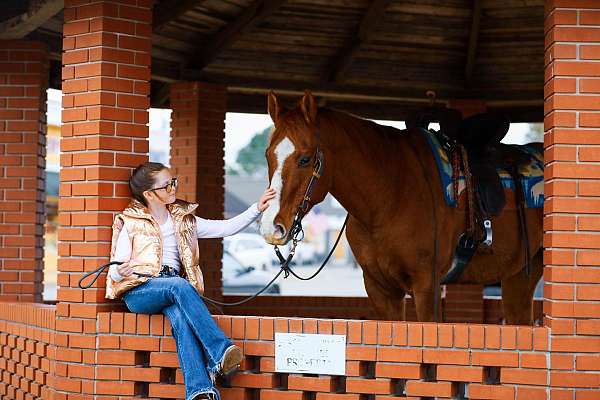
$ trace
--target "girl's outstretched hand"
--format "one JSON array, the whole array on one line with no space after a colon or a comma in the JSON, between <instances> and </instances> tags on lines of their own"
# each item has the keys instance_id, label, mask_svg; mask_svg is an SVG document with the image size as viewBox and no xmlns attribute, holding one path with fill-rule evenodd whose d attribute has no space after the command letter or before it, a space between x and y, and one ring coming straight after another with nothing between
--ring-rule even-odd
<instances>
[{"instance_id":1,"label":"girl's outstretched hand","mask_svg":"<svg viewBox=\"0 0 600 400\"><path fill-rule=\"evenodd\" d=\"M273 199L274 198L276 193L274 189L268 187L258 201L258 210L261 212L265 211L269 206L269 201Z\"/></svg>"}]
</instances>

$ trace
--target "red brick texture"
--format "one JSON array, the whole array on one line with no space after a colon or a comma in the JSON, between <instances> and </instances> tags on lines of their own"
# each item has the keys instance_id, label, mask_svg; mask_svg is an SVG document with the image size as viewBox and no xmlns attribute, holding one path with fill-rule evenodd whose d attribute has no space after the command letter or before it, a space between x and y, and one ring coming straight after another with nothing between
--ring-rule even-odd
<instances>
[{"instance_id":1,"label":"red brick texture","mask_svg":"<svg viewBox=\"0 0 600 400\"><path fill-rule=\"evenodd\" d=\"M227 106L226 88L224 86L199 82L180 82L171 85L170 97L172 110L171 151L171 170L180 180L179 197L199 204L197 214L203 218L214 219L222 219L224 214L224 123ZM204 239L199 241L200 249L200 260L205 280L206 295L212 298L217 298L221 296L222 277L221 273L222 241L218 239Z\"/></svg>"},{"instance_id":2,"label":"red brick texture","mask_svg":"<svg viewBox=\"0 0 600 400\"><path fill-rule=\"evenodd\" d=\"M216 316L217 324L246 352L241 373L233 378L230 387L221 387L223 398L227 400L240 399L364 399L361 394L377 394L379 399L397 398L393 396L451 398L460 393L468 394L469 398L486 399L521 399L533 394L535 398L549 398L548 380L552 378L548 370L548 328L399 322ZM183 398L184 390L182 374L178 367L176 348L167 320L160 315L149 316L126 313L100 313L98 321L98 348L96 368L101 389L96 393L110 396L132 396L147 393L150 398ZM275 372L274 332L337 334L347 335L346 360L346 378L323 375L284 374ZM588 382L598 384L597 376L590 376ZM556 379L568 380L568 375L556 375Z\"/></svg>"},{"instance_id":3,"label":"red brick texture","mask_svg":"<svg viewBox=\"0 0 600 400\"><path fill-rule=\"evenodd\" d=\"M16 41L0 41L0 163L1 167L0 172L0 301L41 301L42 283L43 236L45 217L44 207L45 195L46 91L48 83L48 65L47 46L41 42Z\"/></svg>"},{"instance_id":4,"label":"red brick texture","mask_svg":"<svg viewBox=\"0 0 600 400\"><path fill-rule=\"evenodd\" d=\"M85 272L91 271L107 261L110 251L111 227L115 214L123 210L131 199L127 182L133 168L148 160L148 124L152 4L152 0L66 0L64 9L63 48L63 104L61 142L61 163L59 208L58 281L56 335L64 339L57 342L57 354L65 355L57 361L57 375L62 374L56 389L63 398L81 398L81 394L89 396L102 390L95 380L100 375L94 366L97 355L96 331L97 313L121 307L121 302L108 302L104 299L105 273L90 289L81 290L76 285Z\"/></svg>"},{"instance_id":5,"label":"red brick texture","mask_svg":"<svg viewBox=\"0 0 600 400\"><path fill-rule=\"evenodd\" d=\"M0 310L0 399L51 399L55 394L53 387L60 384L59 375L55 368L56 351L55 314L55 307L38 304L28 304L4 303Z\"/></svg>"},{"instance_id":6,"label":"red brick texture","mask_svg":"<svg viewBox=\"0 0 600 400\"><path fill-rule=\"evenodd\" d=\"M60 221L59 238L58 317L72 317L63 321L65 330L78 333L93 329L85 326L83 319L95 317L97 311L102 309L105 281L103 277L97 281L93 288L83 291L76 286L84 271L89 271L106 262L110 251L111 229L114 215L124 209L131 198L127 182L133 167L148 160L148 118L150 66L151 0L85 1L66 1L64 13L63 99L59 217Z\"/></svg>"},{"instance_id":7,"label":"red brick texture","mask_svg":"<svg viewBox=\"0 0 600 400\"><path fill-rule=\"evenodd\" d=\"M285 317L336 318L355 319L375 319L376 312L368 298L344 297L279 296L262 296L240 306L228 307L225 311L231 315L243 315ZM502 304L500 299L478 299L470 302L468 298L459 302L457 296L453 299L442 299L444 322L467 322L478 323L501 324L503 320ZM406 321L416 321L416 312L414 304L411 298L406 298ZM542 321L542 300L534 300L534 319ZM238 296L228 295L223 297L226 302L236 302L242 300L248 296ZM469 308L471 304L476 305L482 303L481 309L473 307ZM459 308L460 303L464 304L464 309Z\"/></svg>"},{"instance_id":8,"label":"red brick texture","mask_svg":"<svg viewBox=\"0 0 600 400\"><path fill-rule=\"evenodd\" d=\"M368 301L341 299L264 298L231 312L243 312L244 316L215 316L220 328L246 351L241 373L222 389L224 400L249 399L381 400L397 398L546 399L588 400L600 398L600 298L599 225L600 183L599 120L600 32L598 20L600 5L596 0L546 0L545 107L546 191L544 328L473 324L395 322L367 320L292 318L300 302L304 315L350 317L353 312L370 314ZM55 308L32 304L4 303L0 309L0 399L183 399L183 381L168 321L161 315L142 315L115 311L120 302L104 302L104 278L85 292L76 287L81 275L107 260L112 218L128 201L126 182L133 166L147 159L147 124L151 7L150 0L89 1L67 0L65 5L62 157L59 247L58 303ZM190 200L200 201L203 217L221 218L223 213L223 124L226 95L223 87L200 83L173 84L173 168ZM347 337L345 377L276 373L274 366L274 332L341 334ZM9 123L18 115L39 124L41 83L27 95L30 84L10 85L21 63L1 62L0 71L0 126L3 138L17 137L7 127L18 126L19 144L38 143L43 128ZM469 305L449 291L446 316L451 317L451 310L478 310L471 317L490 322L487 303L468 295ZM220 246L204 247L209 295L218 296ZM3 204L9 204L6 187L9 176L0 176ZM260 305L279 317L251 317ZM33 177L20 175L20 184L41 183L41 174ZM0 227L7 227L5 219L11 212L0 208ZM6 238L17 234L1 232L2 251L8 248ZM40 154L18 152L23 163ZM14 101L19 87L24 88L23 100ZM13 257L2 256L2 272ZM0 142L2 152L11 149L11 142ZM0 57L16 57L2 48ZM19 226L36 225L35 217ZM17 200L37 203L37 197Z\"/></svg>"},{"instance_id":9,"label":"red brick texture","mask_svg":"<svg viewBox=\"0 0 600 400\"><path fill-rule=\"evenodd\" d=\"M481 323L486 322L484 310L483 285L451 284L446 286L446 291L444 300L443 317L443 322L474 322Z\"/></svg>"},{"instance_id":10,"label":"red brick texture","mask_svg":"<svg viewBox=\"0 0 600 400\"><path fill-rule=\"evenodd\" d=\"M600 3L596 1L547 0L545 28L545 130L546 188L544 245L546 249L544 256L545 267L544 278L546 282L544 312L546 316L545 324L551 331L551 362L548 381L555 398L583 399L600 398L600 375L597 354L600 350L600 245L598 217L600 200L600 154L598 146L600 142L600 35L599 22Z\"/></svg>"}]
</instances>

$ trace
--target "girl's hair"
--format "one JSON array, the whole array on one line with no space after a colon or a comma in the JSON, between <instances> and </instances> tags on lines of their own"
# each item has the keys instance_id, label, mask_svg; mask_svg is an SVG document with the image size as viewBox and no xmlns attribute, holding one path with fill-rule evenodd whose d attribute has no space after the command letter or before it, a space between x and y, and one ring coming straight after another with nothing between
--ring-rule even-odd
<instances>
[{"instance_id":1,"label":"girl's hair","mask_svg":"<svg viewBox=\"0 0 600 400\"><path fill-rule=\"evenodd\" d=\"M146 201L142 193L152 188L155 183L154 178L157 173L167 168L166 166L160 163L152 162L146 162L135 168L129 181L129 186L133 197L147 206Z\"/></svg>"}]
</instances>

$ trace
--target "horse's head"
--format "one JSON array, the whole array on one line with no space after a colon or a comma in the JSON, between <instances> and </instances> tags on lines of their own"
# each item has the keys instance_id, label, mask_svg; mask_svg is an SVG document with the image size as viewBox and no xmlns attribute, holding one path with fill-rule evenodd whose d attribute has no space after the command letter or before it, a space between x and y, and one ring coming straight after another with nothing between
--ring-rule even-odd
<instances>
[{"instance_id":1,"label":"horse's head","mask_svg":"<svg viewBox=\"0 0 600 400\"><path fill-rule=\"evenodd\" d=\"M317 122L317 106L313 96L308 90L294 109L287 110L280 105L277 98L272 91L268 96L268 111L274 124L274 129L270 137L266 152L266 156L268 164L270 187L276 190L276 196L271 202L269 207L263 214L260 221L260 231L266 241L272 244L286 244L291 238L291 232L295 217L303 203L305 207L301 215L309 211L313 205L322 201L328 191L329 185L327 174L313 179L314 183L311 188L310 202L303 202L312 176L316 170L315 164L320 157L320 139L319 126Z\"/></svg>"}]
</instances>

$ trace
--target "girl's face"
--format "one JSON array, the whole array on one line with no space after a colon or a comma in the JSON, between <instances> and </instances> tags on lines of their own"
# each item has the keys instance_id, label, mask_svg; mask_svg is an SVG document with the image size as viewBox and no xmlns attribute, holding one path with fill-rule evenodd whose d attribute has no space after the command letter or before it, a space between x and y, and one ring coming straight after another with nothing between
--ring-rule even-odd
<instances>
[{"instance_id":1,"label":"girl's face","mask_svg":"<svg viewBox=\"0 0 600 400\"><path fill-rule=\"evenodd\" d=\"M170 204L176 201L177 179L173 177L169 169L164 169L155 174L154 179L154 184L153 188L145 192L147 200L165 204Z\"/></svg>"}]
</instances>

